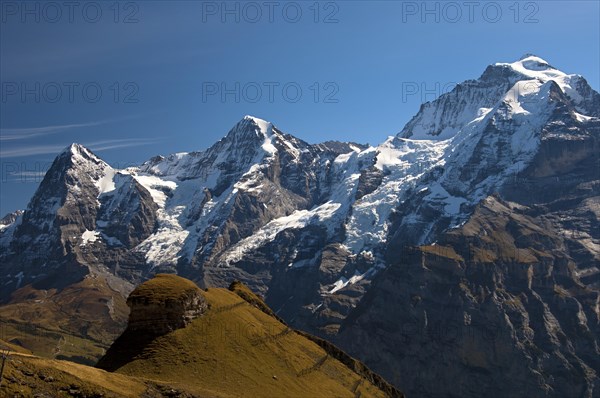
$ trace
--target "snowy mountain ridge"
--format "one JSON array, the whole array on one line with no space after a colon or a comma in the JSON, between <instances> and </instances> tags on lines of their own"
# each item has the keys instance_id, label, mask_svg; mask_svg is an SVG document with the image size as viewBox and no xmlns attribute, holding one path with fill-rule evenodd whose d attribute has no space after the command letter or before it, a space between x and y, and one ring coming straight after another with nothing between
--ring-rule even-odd
<instances>
[{"instance_id":1,"label":"snowy mountain ridge","mask_svg":"<svg viewBox=\"0 0 600 398\"><path fill-rule=\"evenodd\" d=\"M451 91L442 95L434 101L423 104L418 114L409 121L399 134L403 137L417 139L431 139L444 140L455 136L460 130L464 126L479 118L502 101L509 90L517 95L525 98L538 91L540 83L555 82L570 99L577 110L582 114L596 117L600 116L597 104L599 94L592 90L582 76L574 74L567 74L550 66L545 60L533 55L526 55L516 62L510 63L498 63L489 66L478 80L469 80L459 84Z\"/></svg>"},{"instance_id":2,"label":"snowy mountain ridge","mask_svg":"<svg viewBox=\"0 0 600 398\"><path fill-rule=\"evenodd\" d=\"M22 270L18 257L23 250L27 259L37 257L22 245L31 241L61 242L63 253L78 247L77 261L88 266L111 253L104 265L131 281L162 270L179 272L208 284L222 282L233 275L266 292L275 274L274 269L294 269L318 265L327 249L333 248L349 258L319 283L318 291L338 294L355 283L364 284L385 266L389 239L400 234L411 244L432 243L442 231L464 224L479 201L501 189L532 163L544 140L552 137L573 138L570 131L598 122L599 95L588 86L582 76L564 74L539 57L529 55L516 62L491 64L479 79L463 82L450 92L424 105L400 133L379 145L368 147L350 143L327 143L312 145L285 133L271 123L253 116L245 116L220 140L205 151L156 156L139 166L117 171L80 145L73 144L60 154L23 215L1 225L1 257L10 259L11 276L23 271L25 284L39 278L39 274ZM297 240L274 252L272 246L292 237ZM13 277L4 284L15 287L18 281ZM253 259L260 252L271 257ZM312 238L303 235L312 230Z\"/></svg>"}]
</instances>

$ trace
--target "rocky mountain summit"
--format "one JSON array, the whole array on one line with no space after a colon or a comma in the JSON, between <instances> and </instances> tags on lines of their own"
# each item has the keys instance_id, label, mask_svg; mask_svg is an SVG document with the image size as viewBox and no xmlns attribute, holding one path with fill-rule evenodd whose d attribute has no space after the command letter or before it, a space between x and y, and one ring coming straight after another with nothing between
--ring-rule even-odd
<instances>
[{"instance_id":1,"label":"rocky mountain summit","mask_svg":"<svg viewBox=\"0 0 600 398\"><path fill-rule=\"evenodd\" d=\"M335 142L309 144L256 117L245 116L219 141L204 151L157 156L138 166L117 171L81 145L72 145L57 157L25 211L0 221L0 297L6 314L27 297L40 297L84 281L99 281L113 299L102 302L111 323L125 327L125 318L109 304L124 300L134 286L160 272L176 273L197 282L202 288L227 285L238 279L265 298L266 303L289 324L338 343L413 396L481 396L497 390L511 396L597 396L600 266L600 96L582 76L563 73L539 57L528 55L515 62L490 65L479 78L458 84L453 90L424 105L399 133L377 146ZM435 335L435 328L460 332L447 341ZM85 324L59 331L86 336ZM445 355L432 366L436 354ZM493 332L498 341L484 337ZM90 309L78 308L80 316Z\"/></svg>"}]
</instances>

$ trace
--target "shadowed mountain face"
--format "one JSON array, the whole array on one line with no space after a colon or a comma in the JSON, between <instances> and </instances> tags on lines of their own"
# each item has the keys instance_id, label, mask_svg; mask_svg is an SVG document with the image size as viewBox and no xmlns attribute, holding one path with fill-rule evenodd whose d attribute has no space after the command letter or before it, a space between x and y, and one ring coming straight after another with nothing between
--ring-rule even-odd
<instances>
[{"instance_id":1,"label":"shadowed mountain face","mask_svg":"<svg viewBox=\"0 0 600 398\"><path fill-rule=\"evenodd\" d=\"M552 222L552 215L535 208L522 206L493 196L480 203L469 221L461 227L441 235L436 244L395 250L389 266L377 279L358 307L345 321L337 338L338 343L398 385L404 386L408 396L475 396L481 394L496 396L553 396L572 397L595 396L600 364L598 290L582 281L581 272L568 248L576 244L571 236ZM411 372L417 361L424 364L421 372Z\"/></svg>"},{"instance_id":2,"label":"shadowed mountain face","mask_svg":"<svg viewBox=\"0 0 600 398\"><path fill-rule=\"evenodd\" d=\"M528 55L516 62L490 65L478 79L466 81L434 101L426 103L398 135L375 147L339 142L309 144L281 131L271 123L247 115L225 137L205 151L154 157L140 166L117 171L82 146L73 145L59 155L24 213L10 215L0 220L0 298L5 304L0 310L8 312L28 298L26 292L61 294L70 285L101 279L104 292L120 295L120 304L135 285L159 272L178 273L205 287L226 286L233 280L240 280L264 297L268 305L289 324L338 343L416 396L447 396L452 379L464 386L451 392L463 396L478 396L494 391L527 391L529 396L594 396L597 392L598 311L593 298L600 287L600 97L581 76L565 74L538 57ZM503 333L502 347L484 337L473 343L461 338L443 346L430 327L461 320L460 332L484 336L489 329ZM105 301L106 322L117 329L125 327L125 316ZM446 357L431 365L423 345ZM451 266L437 250L443 246L457 256ZM81 326L58 330L90 338ZM418 332L397 333L407 321L418 326ZM510 312L504 301L527 301ZM477 222L481 227L473 237L467 227ZM91 307L82 306L78 313L89 313ZM446 302L452 302L453 312L446 312ZM421 297L418 306L411 296Z\"/></svg>"}]
</instances>

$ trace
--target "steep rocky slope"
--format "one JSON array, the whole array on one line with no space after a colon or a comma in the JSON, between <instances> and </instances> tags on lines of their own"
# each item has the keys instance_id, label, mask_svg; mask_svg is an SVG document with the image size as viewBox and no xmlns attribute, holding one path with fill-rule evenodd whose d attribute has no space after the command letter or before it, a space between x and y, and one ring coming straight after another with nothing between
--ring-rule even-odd
<instances>
[{"instance_id":1,"label":"steep rocky slope","mask_svg":"<svg viewBox=\"0 0 600 398\"><path fill-rule=\"evenodd\" d=\"M404 386L408 396L476 396L482 394L494 396L551 396L574 397L596 396L600 368L599 291L582 282L579 269L569 254L569 239L536 209L501 200L493 195L483 201L467 223L442 235L434 245L396 248L388 268L381 274L356 310L346 319L338 336L338 342L398 385ZM421 372L409 372L420 362Z\"/></svg>"}]
</instances>

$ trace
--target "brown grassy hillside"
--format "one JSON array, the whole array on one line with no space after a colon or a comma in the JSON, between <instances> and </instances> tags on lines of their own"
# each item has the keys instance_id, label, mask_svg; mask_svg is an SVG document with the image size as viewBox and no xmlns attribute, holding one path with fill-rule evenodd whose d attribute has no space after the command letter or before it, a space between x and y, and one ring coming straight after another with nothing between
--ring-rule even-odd
<instances>
[{"instance_id":1,"label":"brown grassy hillside","mask_svg":"<svg viewBox=\"0 0 600 398\"><path fill-rule=\"evenodd\" d=\"M65 361L43 358L29 354L25 348L0 340L0 345L11 350L0 389L0 397L55 397L108 398L136 397L143 398L172 397L176 398L211 397L402 397L403 395L361 363L327 342L293 330L280 320L260 298L242 284L232 284L231 289L211 289L203 291L190 281L173 275L161 275L138 287L130 297L129 303L149 303L150 308L156 308L156 304L168 303L164 308L173 309L174 300L187 299L191 293L202 296L202 313L183 327L158 336L140 334L140 329L128 328L111 347L98 366L117 371L113 372Z\"/></svg>"},{"instance_id":2,"label":"brown grassy hillside","mask_svg":"<svg viewBox=\"0 0 600 398\"><path fill-rule=\"evenodd\" d=\"M111 289L102 277L89 276L77 283L62 289L40 290L28 284L14 293L11 302L0 307L0 338L20 345L37 355L53 359L68 359L76 362L93 365L103 355L105 351L126 326L127 315L129 311L122 295Z\"/></svg>"},{"instance_id":3,"label":"brown grassy hillside","mask_svg":"<svg viewBox=\"0 0 600 398\"><path fill-rule=\"evenodd\" d=\"M237 285L233 292L226 289L209 289L201 293L210 306L207 312L195 319L186 327L152 339L147 339L128 329L115 343L99 363L100 368L113 369L120 374L137 377L145 377L165 383L199 396L237 397L381 397L401 394L391 387L384 389L374 384L372 379L358 373L338 359L333 351L322 347L314 341L294 331L275 317L264 303L246 287ZM154 294L145 289L145 294Z\"/></svg>"}]
</instances>

